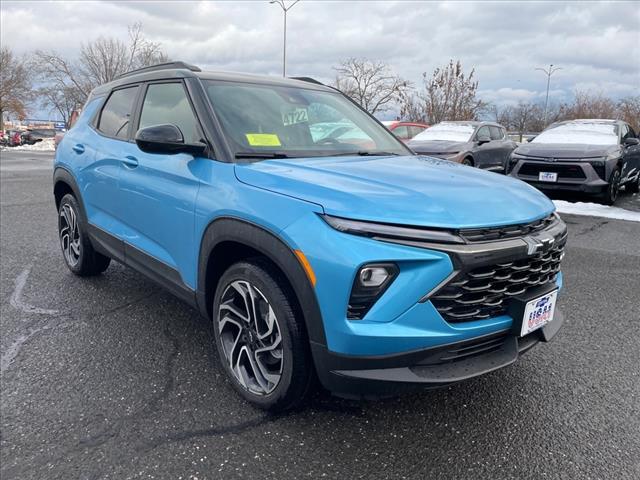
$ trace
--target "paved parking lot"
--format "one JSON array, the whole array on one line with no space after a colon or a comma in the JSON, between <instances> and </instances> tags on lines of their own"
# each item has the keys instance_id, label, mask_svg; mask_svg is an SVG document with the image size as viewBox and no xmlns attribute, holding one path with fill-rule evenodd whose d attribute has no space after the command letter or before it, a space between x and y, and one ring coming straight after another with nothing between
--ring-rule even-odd
<instances>
[{"instance_id":1,"label":"paved parking lot","mask_svg":"<svg viewBox=\"0 0 640 480\"><path fill-rule=\"evenodd\" d=\"M82 279L72 276L63 264L56 236L56 219L51 192L51 153L0 152L1 196L1 400L1 479L198 478L365 478L458 479L547 478L634 479L640 477L640 340L637 332L640 319L640 224L599 218L565 216L571 231L564 267L566 287L560 302L568 321L556 339L529 352L512 367L446 389L375 402L352 402L317 393L301 411L273 417L250 407L235 396L218 363L209 326L198 314L141 276L114 263L100 278Z\"/></svg>"}]
</instances>

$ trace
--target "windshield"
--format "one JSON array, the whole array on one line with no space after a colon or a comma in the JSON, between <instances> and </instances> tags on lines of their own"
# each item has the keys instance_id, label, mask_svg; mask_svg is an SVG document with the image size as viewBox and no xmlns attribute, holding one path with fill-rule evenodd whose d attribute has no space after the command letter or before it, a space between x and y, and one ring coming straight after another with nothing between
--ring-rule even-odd
<instances>
[{"instance_id":1,"label":"windshield","mask_svg":"<svg viewBox=\"0 0 640 480\"><path fill-rule=\"evenodd\" d=\"M257 158L273 156L288 157L308 157L313 156L385 154L406 155L412 154L391 133L339 93L300 88L219 81L205 81L205 88L229 142L237 158Z\"/></svg>"},{"instance_id":2,"label":"windshield","mask_svg":"<svg viewBox=\"0 0 640 480\"><path fill-rule=\"evenodd\" d=\"M439 140L461 142L468 142L473 134L475 128L473 125L463 124L441 123L433 126L425 130L414 137L413 140L420 141Z\"/></svg>"},{"instance_id":3,"label":"windshield","mask_svg":"<svg viewBox=\"0 0 640 480\"><path fill-rule=\"evenodd\" d=\"M618 142L617 125L600 123L568 123L549 128L533 139L530 143L550 144L548 143L561 144L616 145Z\"/></svg>"}]
</instances>

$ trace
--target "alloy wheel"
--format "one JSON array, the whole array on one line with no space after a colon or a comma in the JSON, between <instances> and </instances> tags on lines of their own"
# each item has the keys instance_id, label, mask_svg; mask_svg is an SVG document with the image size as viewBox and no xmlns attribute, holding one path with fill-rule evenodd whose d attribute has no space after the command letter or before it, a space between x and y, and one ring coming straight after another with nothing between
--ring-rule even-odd
<instances>
[{"instance_id":1,"label":"alloy wheel","mask_svg":"<svg viewBox=\"0 0 640 480\"><path fill-rule=\"evenodd\" d=\"M258 395L267 395L275 389L280 381L283 369L283 359L282 338L279 324L273 309L266 298L257 287L244 280L237 280L226 286L221 298L217 315L218 329L223 352L232 373L241 386L251 393Z\"/></svg>"},{"instance_id":2,"label":"alloy wheel","mask_svg":"<svg viewBox=\"0 0 640 480\"><path fill-rule=\"evenodd\" d=\"M69 265L73 267L77 265L80 259L81 251L81 241L76 212L69 204L64 204L60 210L59 219L59 235L62 248L65 259Z\"/></svg>"},{"instance_id":3,"label":"alloy wheel","mask_svg":"<svg viewBox=\"0 0 640 480\"><path fill-rule=\"evenodd\" d=\"M620 185L620 174L618 170L616 170L613 174L609 188L610 188L610 197L612 202L613 202L617 199L619 191Z\"/></svg>"}]
</instances>

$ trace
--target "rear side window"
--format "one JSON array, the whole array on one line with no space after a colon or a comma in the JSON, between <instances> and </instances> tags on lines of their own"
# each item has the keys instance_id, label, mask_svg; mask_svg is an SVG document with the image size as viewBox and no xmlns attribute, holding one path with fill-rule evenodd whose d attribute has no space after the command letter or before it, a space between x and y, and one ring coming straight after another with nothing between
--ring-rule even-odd
<instances>
[{"instance_id":1,"label":"rear side window","mask_svg":"<svg viewBox=\"0 0 640 480\"><path fill-rule=\"evenodd\" d=\"M138 89L138 86L115 90L107 101L101 113L97 128L101 132L108 136L114 137L122 139L126 139L131 115L133 110L134 103Z\"/></svg>"},{"instance_id":2,"label":"rear side window","mask_svg":"<svg viewBox=\"0 0 640 480\"><path fill-rule=\"evenodd\" d=\"M178 127L181 131L184 137L185 143L196 143L200 141L201 137L199 133L196 118L191 108L184 86L180 83L167 83L163 84L152 84L148 87L143 104L139 124L139 128L164 124L172 124Z\"/></svg>"},{"instance_id":3,"label":"rear side window","mask_svg":"<svg viewBox=\"0 0 640 480\"><path fill-rule=\"evenodd\" d=\"M490 138L493 140L499 140L503 139L503 133L501 128L493 126L489 126L490 132Z\"/></svg>"}]
</instances>

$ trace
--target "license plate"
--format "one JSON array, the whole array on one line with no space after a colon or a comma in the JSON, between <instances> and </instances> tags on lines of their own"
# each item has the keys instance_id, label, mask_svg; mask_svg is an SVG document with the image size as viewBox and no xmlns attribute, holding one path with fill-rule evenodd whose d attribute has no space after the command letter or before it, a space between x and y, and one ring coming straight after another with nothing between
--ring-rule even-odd
<instances>
[{"instance_id":1,"label":"license plate","mask_svg":"<svg viewBox=\"0 0 640 480\"><path fill-rule=\"evenodd\" d=\"M539 172L539 181L548 182L557 182L557 180L558 174L554 172Z\"/></svg>"},{"instance_id":2,"label":"license plate","mask_svg":"<svg viewBox=\"0 0 640 480\"><path fill-rule=\"evenodd\" d=\"M524 336L533 331L543 326L553 320L558 290L554 291L549 293L528 302L525 307L520 335Z\"/></svg>"}]
</instances>

